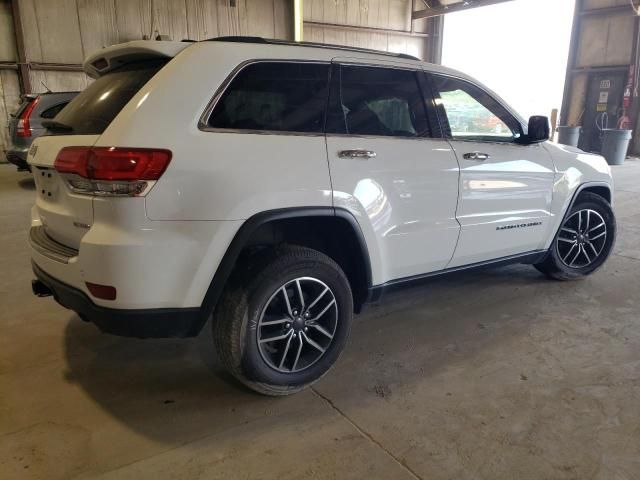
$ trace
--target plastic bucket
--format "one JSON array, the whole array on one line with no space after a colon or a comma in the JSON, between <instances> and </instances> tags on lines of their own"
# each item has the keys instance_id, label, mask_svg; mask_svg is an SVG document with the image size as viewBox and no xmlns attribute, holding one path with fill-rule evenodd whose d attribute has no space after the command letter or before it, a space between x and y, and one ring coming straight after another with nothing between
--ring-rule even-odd
<instances>
[{"instance_id":1,"label":"plastic bucket","mask_svg":"<svg viewBox=\"0 0 640 480\"><path fill-rule=\"evenodd\" d=\"M602 154L606 159L609 165L622 165L626 157L630 141L632 138L632 130L610 129L602 129Z\"/></svg>"},{"instance_id":2,"label":"plastic bucket","mask_svg":"<svg viewBox=\"0 0 640 480\"><path fill-rule=\"evenodd\" d=\"M557 128L558 134L558 143L564 145L576 147L578 146L580 135L582 131L582 127L576 127L560 126Z\"/></svg>"}]
</instances>

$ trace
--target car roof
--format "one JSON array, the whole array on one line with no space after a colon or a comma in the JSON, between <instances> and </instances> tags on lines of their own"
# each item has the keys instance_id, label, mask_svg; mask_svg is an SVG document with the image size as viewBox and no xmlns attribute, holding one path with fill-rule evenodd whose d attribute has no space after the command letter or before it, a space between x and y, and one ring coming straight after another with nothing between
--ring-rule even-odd
<instances>
[{"instance_id":1,"label":"car roof","mask_svg":"<svg viewBox=\"0 0 640 480\"><path fill-rule=\"evenodd\" d=\"M248 47L253 51L267 57L269 51L306 51L304 55L297 54L300 58L308 56L312 59L327 60L327 55L334 56L349 56L354 53L373 61L399 61L420 66L432 71L452 74L467 78L464 74L441 66L422 61L418 58L409 54L388 52L363 48L312 42L297 42L259 37L243 36L223 36L197 42L189 41L172 41L136 40L110 46L97 51L88 56L83 63L84 70L90 77L97 78L127 62L157 58L171 59L189 47L207 44L233 43L237 48Z\"/></svg>"},{"instance_id":2,"label":"car roof","mask_svg":"<svg viewBox=\"0 0 640 480\"><path fill-rule=\"evenodd\" d=\"M319 61L345 60L384 65L396 65L424 70L433 73L451 76L473 83L492 95L525 126L525 120L494 92L467 74L441 65L422 61L410 55L386 52L361 48L310 42L295 42L254 37L228 36L196 42L188 40L176 41L136 40L104 48L88 56L83 65L85 72L93 78L97 78L128 62L163 58L169 60L186 50L205 48L211 49L214 56L218 51L225 55L233 51L233 55L238 61L280 59Z\"/></svg>"}]
</instances>

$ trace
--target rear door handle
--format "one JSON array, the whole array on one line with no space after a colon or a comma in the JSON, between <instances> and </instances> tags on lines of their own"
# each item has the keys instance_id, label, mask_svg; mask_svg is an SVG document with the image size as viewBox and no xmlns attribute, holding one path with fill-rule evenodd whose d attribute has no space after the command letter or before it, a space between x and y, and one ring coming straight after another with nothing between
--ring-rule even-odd
<instances>
[{"instance_id":1,"label":"rear door handle","mask_svg":"<svg viewBox=\"0 0 640 480\"><path fill-rule=\"evenodd\" d=\"M374 151L359 149L353 150L341 150L338 154L340 158L363 159L367 159L374 158L378 155Z\"/></svg>"},{"instance_id":2,"label":"rear door handle","mask_svg":"<svg viewBox=\"0 0 640 480\"><path fill-rule=\"evenodd\" d=\"M485 161L489 159L490 155L485 153L477 152L471 152L463 155L463 158L467 160Z\"/></svg>"}]
</instances>

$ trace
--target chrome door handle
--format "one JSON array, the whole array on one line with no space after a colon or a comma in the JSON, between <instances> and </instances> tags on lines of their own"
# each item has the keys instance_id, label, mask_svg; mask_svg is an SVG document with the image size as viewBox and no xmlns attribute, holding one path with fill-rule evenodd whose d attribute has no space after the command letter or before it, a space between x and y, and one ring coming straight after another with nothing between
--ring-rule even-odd
<instances>
[{"instance_id":1,"label":"chrome door handle","mask_svg":"<svg viewBox=\"0 0 640 480\"><path fill-rule=\"evenodd\" d=\"M364 159L376 158L377 154L374 151L359 149L353 150L343 150L338 153L339 157L341 158Z\"/></svg>"},{"instance_id":2,"label":"chrome door handle","mask_svg":"<svg viewBox=\"0 0 640 480\"><path fill-rule=\"evenodd\" d=\"M467 160L485 161L489 159L490 155L485 153L477 152L470 152L472 153L467 153L463 155L463 158Z\"/></svg>"}]
</instances>

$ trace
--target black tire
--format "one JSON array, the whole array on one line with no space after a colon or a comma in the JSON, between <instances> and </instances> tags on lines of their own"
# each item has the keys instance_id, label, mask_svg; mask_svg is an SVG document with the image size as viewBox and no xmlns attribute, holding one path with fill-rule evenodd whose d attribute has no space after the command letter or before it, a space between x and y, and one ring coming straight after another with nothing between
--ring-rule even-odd
<instances>
[{"instance_id":1,"label":"black tire","mask_svg":"<svg viewBox=\"0 0 640 480\"><path fill-rule=\"evenodd\" d=\"M248 262L250 268L236 276L227 287L216 310L213 325L213 335L219 361L231 374L248 387L262 394L277 396L295 393L311 385L325 375L337 360L349 337L353 314L353 300L350 285L342 269L330 258L315 250L293 246L281 246ZM321 357L301 371L280 372L277 365L270 365L259 340L264 328L285 329L282 325L270 327L258 326L264 312L278 301L276 297L288 283L305 277L314 279L328 287L335 300L335 312L329 307L335 332ZM288 366L301 355L293 359L284 352ZM298 341L303 345L303 334L298 330ZM286 328L300 328L299 323ZM318 334L315 330L304 335ZM284 296L279 300L284 305Z\"/></svg>"},{"instance_id":2,"label":"black tire","mask_svg":"<svg viewBox=\"0 0 640 480\"><path fill-rule=\"evenodd\" d=\"M612 251L615 244L616 234L616 220L610 204L601 196L588 192L580 193L578 198L564 219L562 224L555 237L547 255L541 263L534 265L538 270L553 279L565 281L581 279L595 272L605 263ZM583 265L578 264L572 267L563 260L563 255L567 257L567 251L560 252L562 242L567 242L567 249L573 245L565 240L561 241L557 240L561 235L565 226L575 231L575 223L568 224L574 221L578 212L588 210L596 212L604 221L606 232L602 245L598 245L594 250L601 250L591 263ZM591 247L588 242L582 246L591 253ZM594 236L600 235L601 230L596 230ZM586 262L587 257L583 256L581 261ZM575 251L569 257L579 253ZM567 234L571 237L571 233Z\"/></svg>"}]
</instances>

